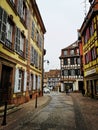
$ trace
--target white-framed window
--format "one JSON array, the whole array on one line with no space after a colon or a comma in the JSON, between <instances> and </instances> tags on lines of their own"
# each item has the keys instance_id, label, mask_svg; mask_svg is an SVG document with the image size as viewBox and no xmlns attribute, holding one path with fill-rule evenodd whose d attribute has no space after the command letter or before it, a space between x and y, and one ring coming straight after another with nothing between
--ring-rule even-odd
<instances>
[{"instance_id":1,"label":"white-framed window","mask_svg":"<svg viewBox=\"0 0 98 130\"><path fill-rule=\"evenodd\" d=\"M73 70L75 69L71 70L71 76L75 76L75 70Z\"/></svg>"},{"instance_id":2,"label":"white-framed window","mask_svg":"<svg viewBox=\"0 0 98 130\"><path fill-rule=\"evenodd\" d=\"M11 3L15 3L15 0L10 0Z\"/></svg>"},{"instance_id":3,"label":"white-framed window","mask_svg":"<svg viewBox=\"0 0 98 130\"><path fill-rule=\"evenodd\" d=\"M64 70L64 76L68 76L68 70Z\"/></svg>"},{"instance_id":4,"label":"white-framed window","mask_svg":"<svg viewBox=\"0 0 98 130\"><path fill-rule=\"evenodd\" d=\"M22 91L20 90L22 90L23 80L23 71L21 70L19 70L19 74L18 83L18 90Z\"/></svg>"},{"instance_id":5,"label":"white-framed window","mask_svg":"<svg viewBox=\"0 0 98 130\"><path fill-rule=\"evenodd\" d=\"M74 55L74 50L70 50L70 55Z\"/></svg>"},{"instance_id":6,"label":"white-framed window","mask_svg":"<svg viewBox=\"0 0 98 130\"><path fill-rule=\"evenodd\" d=\"M3 10L0 6L0 39L4 44L6 40L6 28L8 17L7 12L6 14L5 10Z\"/></svg>"},{"instance_id":7,"label":"white-framed window","mask_svg":"<svg viewBox=\"0 0 98 130\"><path fill-rule=\"evenodd\" d=\"M64 56L67 55L68 51L66 50L64 50Z\"/></svg>"},{"instance_id":8,"label":"white-framed window","mask_svg":"<svg viewBox=\"0 0 98 130\"><path fill-rule=\"evenodd\" d=\"M70 58L68 58L68 65L70 65Z\"/></svg>"},{"instance_id":9,"label":"white-framed window","mask_svg":"<svg viewBox=\"0 0 98 130\"><path fill-rule=\"evenodd\" d=\"M24 49L24 38L21 34L20 36L20 49L23 53Z\"/></svg>"},{"instance_id":10,"label":"white-framed window","mask_svg":"<svg viewBox=\"0 0 98 130\"><path fill-rule=\"evenodd\" d=\"M12 42L12 35L13 27L8 21L7 24L7 40L11 42Z\"/></svg>"}]
</instances>

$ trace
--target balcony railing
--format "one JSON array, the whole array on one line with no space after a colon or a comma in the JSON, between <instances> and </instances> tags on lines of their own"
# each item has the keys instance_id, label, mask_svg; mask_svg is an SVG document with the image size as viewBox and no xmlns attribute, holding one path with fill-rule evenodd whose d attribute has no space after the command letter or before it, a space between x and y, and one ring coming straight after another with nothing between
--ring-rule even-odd
<instances>
[{"instance_id":1,"label":"balcony railing","mask_svg":"<svg viewBox=\"0 0 98 130\"><path fill-rule=\"evenodd\" d=\"M7 38L5 44L9 49L13 50L12 49L12 42L10 42Z\"/></svg>"}]
</instances>

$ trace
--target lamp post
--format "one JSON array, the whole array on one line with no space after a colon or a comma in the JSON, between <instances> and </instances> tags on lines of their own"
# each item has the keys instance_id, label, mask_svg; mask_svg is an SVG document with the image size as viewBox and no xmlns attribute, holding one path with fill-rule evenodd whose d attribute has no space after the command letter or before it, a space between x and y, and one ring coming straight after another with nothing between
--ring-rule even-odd
<instances>
[{"instance_id":1,"label":"lamp post","mask_svg":"<svg viewBox=\"0 0 98 130\"><path fill-rule=\"evenodd\" d=\"M35 104L35 108L37 108L37 74L36 76L36 93Z\"/></svg>"}]
</instances>

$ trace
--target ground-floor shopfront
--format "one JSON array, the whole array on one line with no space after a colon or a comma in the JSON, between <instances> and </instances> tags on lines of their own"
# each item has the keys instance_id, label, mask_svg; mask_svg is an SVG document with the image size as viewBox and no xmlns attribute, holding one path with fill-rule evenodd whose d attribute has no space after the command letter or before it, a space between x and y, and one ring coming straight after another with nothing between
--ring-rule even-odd
<instances>
[{"instance_id":1,"label":"ground-floor shopfront","mask_svg":"<svg viewBox=\"0 0 98 130\"><path fill-rule=\"evenodd\" d=\"M90 75L92 76L85 77L84 79L84 83L85 87L84 85L85 90L85 94L88 96L92 97L93 98L98 98L98 75Z\"/></svg>"},{"instance_id":2,"label":"ground-floor shopfront","mask_svg":"<svg viewBox=\"0 0 98 130\"><path fill-rule=\"evenodd\" d=\"M78 92L76 91L82 91L83 87L83 79L76 79L78 80L71 81L67 81L61 82L61 92L62 92L66 91L67 87L70 91Z\"/></svg>"}]
</instances>

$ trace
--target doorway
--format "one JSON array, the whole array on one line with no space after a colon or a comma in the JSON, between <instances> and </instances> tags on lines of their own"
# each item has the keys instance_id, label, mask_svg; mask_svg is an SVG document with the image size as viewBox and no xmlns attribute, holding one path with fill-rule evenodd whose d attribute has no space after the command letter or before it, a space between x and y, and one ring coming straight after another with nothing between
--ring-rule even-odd
<instances>
[{"instance_id":1,"label":"doorway","mask_svg":"<svg viewBox=\"0 0 98 130\"><path fill-rule=\"evenodd\" d=\"M12 74L13 68L5 65L2 65L1 79L0 92L1 93L0 96L0 101L1 103L5 101L10 101L11 97L11 90L12 78Z\"/></svg>"}]
</instances>

